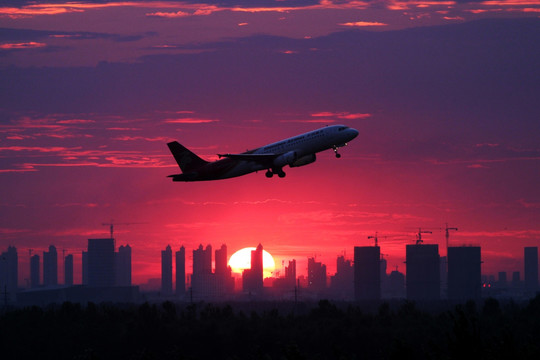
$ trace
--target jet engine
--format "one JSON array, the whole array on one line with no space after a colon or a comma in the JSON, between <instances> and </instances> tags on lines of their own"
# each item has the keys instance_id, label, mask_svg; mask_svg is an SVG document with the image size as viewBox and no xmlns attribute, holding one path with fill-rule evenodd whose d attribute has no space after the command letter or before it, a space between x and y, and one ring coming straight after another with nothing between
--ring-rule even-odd
<instances>
[{"instance_id":1,"label":"jet engine","mask_svg":"<svg viewBox=\"0 0 540 360\"><path fill-rule=\"evenodd\" d=\"M291 151L281 155L274 159L273 164L275 168L281 168L286 165L290 165L294 163L297 159L297 157L296 152L292 151Z\"/></svg>"},{"instance_id":2,"label":"jet engine","mask_svg":"<svg viewBox=\"0 0 540 360\"><path fill-rule=\"evenodd\" d=\"M306 165L312 163L316 161L316 155L314 154L310 154L299 158L296 160L291 164L289 164L291 168L292 167L298 167Z\"/></svg>"}]
</instances>

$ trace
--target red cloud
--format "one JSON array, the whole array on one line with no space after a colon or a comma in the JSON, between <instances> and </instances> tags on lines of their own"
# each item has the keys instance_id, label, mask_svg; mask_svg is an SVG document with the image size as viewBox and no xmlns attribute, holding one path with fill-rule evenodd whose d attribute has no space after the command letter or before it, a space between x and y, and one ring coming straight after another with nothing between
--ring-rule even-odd
<instances>
[{"instance_id":1,"label":"red cloud","mask_svg":"<svg viewBox=\"0 0 540 360\"><path fill-rule=\"evenodd\" d=\"M45 47L48 46L44 43L32 42L28 42L24 43L14 43L2 44L0 45L0 49L8 50L17 49L28 49Z\"/></svg>"},{"instance_id":2,"label":"red cloud","mask_svg":"<svg viewBox=\"0 0 540 360\"><path fill-rule=\"evenodd\" d=\"M378 26L386 26L389 24L377 22L358 21L356 22L350 22L337 24L342 26L357 27Z\"/></svg>"},{"instance_id":3,"label":"red cloud","mask_svg":"<svg viewBox=\"0 0 540 360\"><path fill-rule=\"evenodd\" d=\"M182 118L178 119L167 119L166 118L165 123L179 124L177 123L186 124L195 124L206 123L217 122L220 120L212 119L208 119L188 118Z\"/></svg>"}]
</instances>

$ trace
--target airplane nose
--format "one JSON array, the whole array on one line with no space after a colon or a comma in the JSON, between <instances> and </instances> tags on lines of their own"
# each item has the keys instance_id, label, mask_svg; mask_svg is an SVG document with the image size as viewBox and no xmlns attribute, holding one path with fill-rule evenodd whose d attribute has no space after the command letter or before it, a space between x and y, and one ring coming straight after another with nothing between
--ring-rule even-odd
<instances>
[{"instance_id":1,"label":"airplane nose","mask_svg":"<svg viewBox=\"0 0 540 360\"><path fill-rule=\"evenodd\" d=\"M353 128L349 128L349 132L351 135L351 140L355 138L359 135L359 131Z\"/></svg>"}]
</instances>

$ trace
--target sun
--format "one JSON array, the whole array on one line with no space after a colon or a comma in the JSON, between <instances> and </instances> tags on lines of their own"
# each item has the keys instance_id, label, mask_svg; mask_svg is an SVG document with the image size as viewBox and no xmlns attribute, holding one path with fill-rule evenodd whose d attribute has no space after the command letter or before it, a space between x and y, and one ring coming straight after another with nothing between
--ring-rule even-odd
<instances>
[{"instance_id":1,"label":"sun","mask_svg":"<svg viewBox=\"0 0 540 360\"><path fill-rule=\"evenodd\" d=\"M256 247L249 247L236 251L230 258L228 263L231 268L232 272L236 273L241 274L243 270L251 268L251 251L256 250ZM275 269L275 261L270 253L263 249L263 276L266 278L271 276Z\"/></svg>"}]
</instances>

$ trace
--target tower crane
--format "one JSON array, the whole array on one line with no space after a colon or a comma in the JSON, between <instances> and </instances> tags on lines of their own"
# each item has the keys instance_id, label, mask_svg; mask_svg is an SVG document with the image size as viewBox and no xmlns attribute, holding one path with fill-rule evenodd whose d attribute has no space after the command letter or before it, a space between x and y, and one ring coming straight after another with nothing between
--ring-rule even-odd
<instances>
[{"instance_id":1,"label":"tower crane","mask_svg":"<svg viewBox=\"0 0 540 360\"><path fill-rule=\"evenodd\" d=\"M422 243L423 243L422 236L423 232L424 233L432 234L432 231L422 231L420 227L417 234L416 246Z\"/></svg>"},{"instance_id":2,"label":"tower crane","mask_svg":"<svg viewBox=\"0 0 540 360\"><path fill-rule=\"evenodd\" d=\"M374 239L375 243L375 247L379 246L378 245L378 232L376 232L374 236L369 236L366 238L370 239Z\"/></svg>"}]
</instances>

